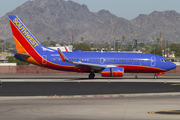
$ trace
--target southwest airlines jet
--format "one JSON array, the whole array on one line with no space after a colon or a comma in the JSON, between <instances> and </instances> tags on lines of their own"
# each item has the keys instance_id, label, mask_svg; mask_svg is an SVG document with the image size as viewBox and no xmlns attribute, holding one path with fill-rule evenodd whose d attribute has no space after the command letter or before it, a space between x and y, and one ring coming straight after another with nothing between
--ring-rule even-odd
<instances>
[{"instance_id":1,"label":"southwest airlines jet","mask_svg":"<svg viewBox=\"0 0 180 120\"><path fill-rule=\"evenodd\" d=\"M88 78L92 79L95 77L95 73L101 73L102 77L123 77L124 73L155 73L154 78L157 78L157 75L165 74L165 72L176 68L176 65L165 58L157 55L152 54L138 53L119 53L113 52L115 53L105 52L88 52L78 51L68 52L66 49L66 52L63 52L59 49L55 50L41 45L30 32L22 22L16 15L9 15L9 19L14 39L17 51L13 51L17 59L36 65L53 69L66 71L70 71L82 73L90 73ZM137 74L136 77L137 79Z\"/></svg>"}]
</instances>

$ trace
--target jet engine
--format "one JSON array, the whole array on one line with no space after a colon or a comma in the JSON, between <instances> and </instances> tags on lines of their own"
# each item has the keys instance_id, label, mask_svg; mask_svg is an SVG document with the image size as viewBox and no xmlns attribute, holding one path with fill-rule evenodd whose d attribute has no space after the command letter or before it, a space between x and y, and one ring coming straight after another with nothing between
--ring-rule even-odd
<instances>
[{"instance_id":1,"label":"jet engine","mask_svg":"<svg viewBox=\"0 0 180 120\"><path fill-rule=\"evenodd\" d=\"M104 68L106 69L102 70L101 76L102 74L102 77L123 77L124 72L124 68L120 67L107 67L109 68Z\"/></svg>"}]
</instances>

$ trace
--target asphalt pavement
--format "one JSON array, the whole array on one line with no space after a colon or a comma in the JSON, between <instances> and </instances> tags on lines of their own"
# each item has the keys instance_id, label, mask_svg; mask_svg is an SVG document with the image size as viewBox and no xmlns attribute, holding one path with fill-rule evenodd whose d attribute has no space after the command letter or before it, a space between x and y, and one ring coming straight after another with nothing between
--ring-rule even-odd
<instances>
[{"instance_id":1,"label":"asphalt pavement","mask_svg":"<svg viewBox=\"0 0 180 120\"><path fill-rule=\"evenodd\" d=\"M2 82L2 87L0 87L0 96L48 96L55 95L55 94L60 96L63 95L90 95L109 94L130 94L149 93L156 93L175 92L180 92L180 84L170 83L171 82L166 83L162 82L94 82L96 81L88 82L31 82L25 81L27 82Z\"/></svg>"}]
</instances>

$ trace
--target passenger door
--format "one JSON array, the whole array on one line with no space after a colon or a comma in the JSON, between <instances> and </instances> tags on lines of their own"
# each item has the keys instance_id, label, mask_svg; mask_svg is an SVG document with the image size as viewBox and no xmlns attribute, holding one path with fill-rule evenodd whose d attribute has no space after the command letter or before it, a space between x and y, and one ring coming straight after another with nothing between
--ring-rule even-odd
<instances>
[{"instance_id":1,"label":"passenger door","mask_svg":"<svg viewBox=\"0 0 180 120\"><path fill-rule=\"evenodd\" d=\"M42 60L42 64L45 65L47 64L47 60L46 62L47 58L47 55L43 55L42 58L43 56Z\"/></svg>"},{"instance_id":2,"label":"passenger door","mask_svg":"<svg viewBox=\"0 0 180 120\"><path fill-rule=\"evenodd\" d=\"M155 57L151 57L151 66L155 66L156 64L156 58Z\"/></svg>"}]
</instances>

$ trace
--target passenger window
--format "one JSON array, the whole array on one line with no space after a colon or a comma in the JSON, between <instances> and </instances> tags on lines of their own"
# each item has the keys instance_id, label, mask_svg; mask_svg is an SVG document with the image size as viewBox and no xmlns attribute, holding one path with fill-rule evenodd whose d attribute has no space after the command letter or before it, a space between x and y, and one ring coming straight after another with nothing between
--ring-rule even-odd
<instances>
[{"instance_id":1,"label":"passenger window","mask_svg":"<svg viewBox=\"0 0 180 120\"><path fill-rule=\"evenodd\" d=\"M55 62L55 57L54 60Z\"/></svg>"},{"instance_id":2,"label":"passenger window","mask_svg":"<svg viewBox=\"0 0 180 120\"><path fill-rule=\"evenodd\" d=\"M61 60L59 57L59 62Z\"/></svg>"}]
</instances>

